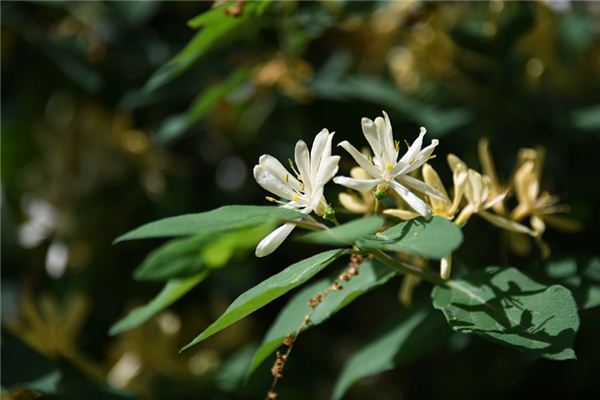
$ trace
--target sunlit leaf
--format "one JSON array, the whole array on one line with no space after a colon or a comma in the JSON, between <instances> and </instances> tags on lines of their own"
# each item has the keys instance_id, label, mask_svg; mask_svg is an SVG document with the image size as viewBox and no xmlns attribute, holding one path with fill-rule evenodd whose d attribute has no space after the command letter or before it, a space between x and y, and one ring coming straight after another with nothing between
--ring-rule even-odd
<instances>
[{"instance_id":1,"label":"sunlit leaf","mask_svg":"<svg viewBox=\"0 0 600 400\"><path fill-rule=\"evenodd\" d=\"M343 254L343 250L337 249L323 252L298 262L288 267L240 295L219 318L191 342L182 349L182 351L202 341L238 321L308 280L317 273L330 264Z\"/></svg>"},{"instance_id":2,"label":"sunlit leaf","mask_svg":"<svg viewBox=\"0 0 600 400\"><path fill-rule=\"evenodd\" d=\"M366 237L376 232L383 224L384 220L378 216L373 216L354 220L350 222L330 229L312 232L302 236L300 240L312 243L335 245L349 245L353 243L358 239Z\"/></svg>"},{"instance_id":3,"label":"sunlit leaf","mask_svg":"<svg viewBox=\"0 0 600 400\"><path fill-rule=\"evenodd\" d=\"M169 280L159 294L155 298L145 305L135 308L125 317L113 325L109 331L109 335L115 335L134 328L145 322L159 312L165 309L191 290L210 274L208 270L190 277L179 279L173 279Z\"/></svg>"},{"instance_id":4,"label":"sunlit leaf","mask_svg":"<svg viewBox=\"0 0 600 400\"><path fill-rule=\"evenodd\" d=\"M575 301L570 291L561 285L545 286L535 282L515 268L488 267L484 270L471 272L460 279L449 281L443 286L436 286L432 292L433 304L436 309L442 310L449 324L455 331L478 334L492 341L520 350L529 354L555 360L575 359L573 347L574 338L579 326L579 319Z\"/></svg>"},{"instance_id":5,"label":"sunlit leaf","mask_svg":"<svg viewBox=\"0 0 600 400\"><path fill-rule=\"evenodd\" d=\"M444 218L440 217L434 217L429 221L419 218L399 223L369 239L358 240L358 245L364 249L377 249L389 251L394 251L431 258L439 259L446 256L459 247L462 241L462 233L456 225Z\"/></svg>"},{"instance_id":6,"label":"sunlit leaf","mask_svg":"<svg viewBox=\"0 0 600 400\"><path fill-rule=\"evenodd\" d=\"M307 217L304 214L278 207L268 206L256 206L232 205L218 208L210 211L194 214L188 214L164 219L146 224L127 233L116 239L115 243L127 240L163 237L198 235L203 235L207 237L236 229L246 228L276 221L282 219L295 219Z\"/></svg>"},{"instance_id":7,"label":"sunlit leaf","mask_svg":"<svg viewBox=\"0 0 600 400\"><path fill-rule=\"evenodd\" d=\"M262 362L280 346L285 336L295 333L307 314L311 311L308 300L331 285L333 278L321 280L305 287L295 295L291 299L281 311L275 321L266 334L261 345L254 355L248 374L252 373ZM360 273L349 281L343 284L343 290L330 292L323 302L316 308L311 318L311 327L323 322L346 306L358 297L375 288L382 285L396 275L396 271L376 261L366 260L360 265Z\"/></svg>"},{"instance_id":8,"label":"sunlit leaf","mask_svg":"<svg viewBox=\"0 0 600 400\"><path fill-rule=\"evenodd\" d=\"M444 328L444 320L428 307L423 306L415 307L395 320L381 333L369 341L365 346L354 353L345 365L335 384L331 398L336 400L341 399L350 387L361 378L369 377L415 360L427 354L443 343L448 336L448 330Z\"/></svg>"}]
</instances>

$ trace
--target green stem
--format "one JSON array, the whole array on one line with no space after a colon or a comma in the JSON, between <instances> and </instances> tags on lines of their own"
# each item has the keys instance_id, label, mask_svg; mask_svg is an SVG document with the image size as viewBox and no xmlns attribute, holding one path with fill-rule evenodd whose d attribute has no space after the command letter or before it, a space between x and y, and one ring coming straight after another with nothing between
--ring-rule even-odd
<instances>
[{"instance_id":1,"label":"green stem","mask_svg":"<svg viewBox=\"0 0 600 400\"><path fill-rule=\"evenodd\" d=\"M380 201L375 195L375 202L373 214L375 215L379 214L380 205Z\"/></svg>"}]
</instances>

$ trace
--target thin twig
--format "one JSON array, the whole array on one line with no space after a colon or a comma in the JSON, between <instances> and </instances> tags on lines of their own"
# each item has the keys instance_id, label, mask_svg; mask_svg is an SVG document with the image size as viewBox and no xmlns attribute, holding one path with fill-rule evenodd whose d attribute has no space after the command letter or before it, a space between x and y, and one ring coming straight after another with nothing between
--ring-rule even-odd
<instances>
[{"instance_id":1,"label":"thin twig","mask_svg":"<svg viewBox=\"0 0 600 400\"><path fill-rule=\"evenodd\" d=\"M284 337L283 344L288 347L284 353L276 351L276 359L271 370L273 376L273 380L270 388L266 396L266 400L273 400L277 398L278 394L275 390L277 384L283 376L283 370L295 343L297 338L303 330L307 328L312 323L311 319L316 309L325 299L331 292L342 290L343 287L340 281L347 282L359 273L359 267L364 258L360 255L352 253L349 265L347 270L342 273L329 287L308 300L311 311L305 315L303 321L294 333Z\"/></svg>"}]
</instances>

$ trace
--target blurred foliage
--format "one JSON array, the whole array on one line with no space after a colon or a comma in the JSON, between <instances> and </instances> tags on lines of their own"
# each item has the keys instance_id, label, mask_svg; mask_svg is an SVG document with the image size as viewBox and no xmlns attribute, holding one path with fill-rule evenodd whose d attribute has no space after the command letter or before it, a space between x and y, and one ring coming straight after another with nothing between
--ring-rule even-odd
<instances>
[{"instance_id":1,"label":"blurred foliage","mask_svg":"<svg viewBox=\"0 0 600 400\"><path fill-rule=\"evenodd\" d=\"M263 191L249 178L251 167L263 152L285 159L297 138L310 138L324 126L351 140L360 137L359 118L389 111L397 133L410 139L422 124L441 139L439 153L454 152L475 166L478 138L489 137L500 177L509 177L519 147L542 145L546 150L544 186L559 194L585 228L572 235L549 231L545 236L555 261L546 269L535 252L517 256L495 245L499 238L491 228L473 221L464 232L472 239L455 254L456 266L485 265L501 260L528 270L540 279L587 291L576 299L596 303L597 261L585 261L598 252L600 190L594 177L600 129L600 4L563 1L541 2L361 2L339 1L299 2L151 2L2 2L2 172L2 389L10 399L32 398L42 391L52 398L261 398L270 378L265 365L243 386L243 374L254 353L241 345L260 342L282 304L270 305L180 356L177 350L208 326L239 294L290 264L281 260L298 260L319 250L290 243L275 257L260 260L230 256L213 263L227 263L169 309L163 309L139 327L111 338L108 328L134 307L149 301L161 288L152 281L133 283L131 274L160 240L113 246L112 239L144 222L234 203L264 204ZM583 311L575 347L579 360L556 364L497 347L475 337L452 335L449 342L424 358L355 385L346 398L459 398L547 396L593 397L600 356L596 342L600 330L600 316L597 308ZM280 388L283 399L328 398L341 365L388 321L403 317L396 301L398 286L392 281L317 328L303 335ZM573 277L573 268L591 271L582 282ZM184 269L208 261L192 257ZM430 295L425 288L416 288L417 297ZM219 244L228 252L234 239Z\"/></svg>"}]
</instances>

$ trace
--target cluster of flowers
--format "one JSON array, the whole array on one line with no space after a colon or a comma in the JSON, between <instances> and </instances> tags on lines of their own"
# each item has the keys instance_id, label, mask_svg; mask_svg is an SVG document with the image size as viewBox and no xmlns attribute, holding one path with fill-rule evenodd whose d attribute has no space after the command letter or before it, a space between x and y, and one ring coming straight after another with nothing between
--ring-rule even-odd
<instances>
[{"instance_id":1,"label":"cluster of flowers","mask_svg":"<svg viewBox=\"0 0 600 400\"><path fill-rule=\"evenodd\" d=\"M426 130L422 127L419 135L400 158L400 142L394 140L391 123L387 113L383 112L383 116L373 120L364 117L361 122L363 133L372 151L362 153L346 140L338 144L354 158L358 165L350 171L350 177L336 176L340 157L331 155L334 134L325 129L318 133L310 150L304 141L298 141L295 148L295 164L290 159L291 174L276 158L264 154L254 168L254 177L260 186L278 196L279 200L267 197L271 201L306 214L314 213L326 217L332 210L324 196L324 185L332 179L338 184L354 190L360 193L340 193L339 201L348 211L359 214L378 213L381 199L391 197L397 206L381 211L386 215L404 220L422 216L429 219L432 215L442 216L462 226L474 215L478 215L495 225L517 235L530 235L541 246L543 256L549 254L548 246L540 239L547 223L575 229L575 225L553 214L565 211L565 206L558 204L558 198L540 190L540 176L543 154L540 150L520 149L518 164L510 185L503 186L499 183L486 139L480 142L479 149L483 174L470 168L457 156L449 153L447 160L453 176L452 197L447 191L435 169L428 162L439 142L436 138L427 146L422 148ZM261 258L271 253L280 245L296 226L296 222L289 222L279 227L264 238L256 248L256 255ZM505 203L508 192L514 189L519 204L509 213ZM446 280L450 275L450 257L441 263L441 277ZM525 218L530 218L530 227L523 224ZM422 180L417 177L420 169Z\"/></svg>"}]
</instances>

